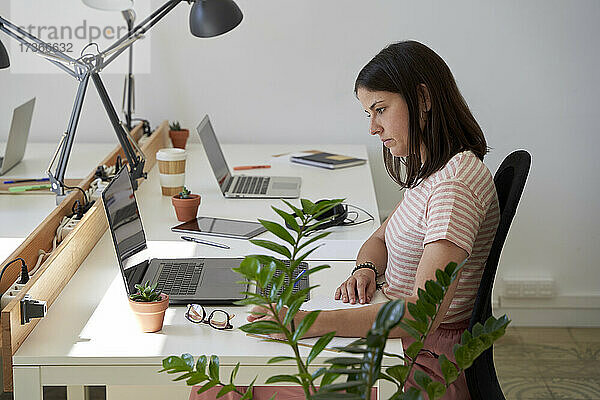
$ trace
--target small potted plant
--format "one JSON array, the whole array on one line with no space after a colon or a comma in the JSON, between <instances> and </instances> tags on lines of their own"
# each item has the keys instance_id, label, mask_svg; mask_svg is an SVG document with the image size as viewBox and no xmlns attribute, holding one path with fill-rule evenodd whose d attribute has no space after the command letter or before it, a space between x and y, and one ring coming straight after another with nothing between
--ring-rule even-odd
<instances>
[{"instance_id":1,"label":"small potted plant","mask_svg":"<svg viewBox=\"0 0 600 400\"><path fill-rule=\"evenodd\" d=\"M132 310L135 313L141 328L143 332L156 332L162 329L165 312L169 304L169 298L167 294L161 293L156 290L157 284L151 285L149 280L144 285L136 284L135 287L138 292L129 296L129 303Z\"/></svg>"},{"instance_id":2,"label":"small potted plant","mask_svg":"<svg viewBox=\"0 0 600 400\"><path fill-rule=\"evenodd\" d=\"M169 124L170 131L169 132L169 136L171 139L174 148L178 148L185 149L186 143L189 136L189 129L182 129L178 121L173 121L175 122Z\"/></svg>"},{"instance_id":3,"label":"small potted plant","mask_svg":"<svg viewBox=\"0 0 600 400\"><path fill-rule=\"evenodd\" d=\"M196 218L198 208L200 204L201 200L200 195L195 194L191 194L189 190L184 186L183 191L176 195L172 197L172 203L175 209L176 215L178 220L182 222L188 221Z\"/></svg>"}]
</instances>

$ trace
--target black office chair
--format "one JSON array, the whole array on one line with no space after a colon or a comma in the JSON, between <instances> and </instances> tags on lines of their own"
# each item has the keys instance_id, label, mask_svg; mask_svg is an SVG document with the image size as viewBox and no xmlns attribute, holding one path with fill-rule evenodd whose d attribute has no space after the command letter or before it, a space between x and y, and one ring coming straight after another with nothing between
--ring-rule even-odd
<instances>
[{"instance_id":1,"label":"black office chair","mask_svg":"<svg viewBox=\"0 0 600 400\"><path fill-rule=\"evenodd\" d=\"M498 169L494 177L494 181L499 200L500 214L500 222L486 263L474 306L469 326L469 332L477 322L483 323L492 315L491 302L492 288L501 252L526 182L531 163L531 156L526 150L518 150L507 156ZM472 400L505 400L504 396L498 381L493 360L493 345L478 357L471 366L464 372Z\"/></svg>"}]
</instances>

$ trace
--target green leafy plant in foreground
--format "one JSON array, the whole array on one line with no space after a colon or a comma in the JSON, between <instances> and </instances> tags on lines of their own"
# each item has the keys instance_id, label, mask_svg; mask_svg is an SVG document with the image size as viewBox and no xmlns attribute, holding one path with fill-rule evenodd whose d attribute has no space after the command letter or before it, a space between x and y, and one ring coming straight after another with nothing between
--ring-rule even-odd
<instances>
[{"instance_id":1,"label":"green leafy plant in foreground","mask_svg":"<svg viewBox=\"0 0 600 400\"><path fill-rule=\"evenodd\" d=\"M177 121L175 121L169 124L169 129L172 131L180 131L181 129L180 123Z\"/></svg>"},{"instance_id":2,"label":"green leafy plant in foreground","mask_svg":"<svg viewBox=\"0 0 600 400\"><path fill-rule=\"evenodd\" d=\"M370 399L372 386L381 379L393 382L397 389L391 398L408 400L425 399L423 391L430 400L437 399L444 395L448 386L484 351L503 335L509 322L506 316L497 319L490 317L484 325L476 324L472 331L463 333L460 344L455 345L453 350L456 365L443 354L438 357L445 382L436 381L419 370L414 370L414 380L418 386L406 389L406 381L413 371L415 360L432 328L445 295L464 264L451 263L436 272L436 280L427 281L424 289L418 289L418 301L405 305L404 299L394 300L383 304L367 336L339 350L355 356L332 358L326 361L332 367L316 369L310 365L335 336L335 332L328 333L319 338L306 358L300 356L298 342L314 323L320 311L308 312L296 326L295 318L307 294L315 286L293 293L294 271L318 246L299 254L301 250L327 236L327 231L308 237L320 225L329 221L316 219L344 200L340 199L315 203L301 198L301 209L285 201L294 214L272 207L294 233L295 237L281 225L271 221L258 220L265 228L282 240L283 244L265 240L250 240L254 244L277 253L289 261L289 265L275 257L256 255L246 257L235 271L244 276L245 282L262 289L255 292L245 292L247 298L237 303L241 305L259 305L267 308L274 317L275 321L256 321L239 327L244 332L263 335L282 334L295 355L274 357L267 362L271 364L286 361L296 362L298 373L291 375L273 375L265 383L292 383L303 387L306 399ZM195 364L193 355L185 354L180 357L171 356L164 359L162 373L184 373L174 380L185 380L188 385L202 385L199 394L217 385L223 386L216 397L234 391L247 400L252 398L253 381L246 392L239 391L233 383L239 368L239 362L233 369L227 382L222 382L219 373L219 360L217 356L200 356ZM402 356L384 352L385 345L391 330L399 327L416 339ZM402 363L381 371L383 356L398 358ZM330 266L322 265L307 270L305 274L311 274ZM265 295L262 290L270 285L272 289ZM412 318L404 320L406 309ZM283 283L288 276L289 286Z\"/></svg>"}]
</instances>

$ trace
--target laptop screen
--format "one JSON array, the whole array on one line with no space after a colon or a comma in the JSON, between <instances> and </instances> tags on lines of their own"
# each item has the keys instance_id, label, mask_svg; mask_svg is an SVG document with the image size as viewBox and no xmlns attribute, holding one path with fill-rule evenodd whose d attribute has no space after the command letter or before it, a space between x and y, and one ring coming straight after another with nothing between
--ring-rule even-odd
<instances>
[{"instance_id":1,"label":"laptop screen","mask_svg":"<svg viewBox=\"0 0 600 400\"><path fill-rule=\"evenodd\" d=\"M224 191L224 187L231 174L214 131L210 122L208 115L207 114L199 125L198 124L197 130L215 176L222 191Z\"/></svg>"},{"instance_id":2,"label":"laptop screen","mask_svg":"<svg viewBox=\"0 0 600 400\"><path fill-rule=\"evenodd\" d=\"M135 292L134 285L140 282L147 267L147 262L146 245L146 239L127 167L125 165L102 193L103 202L119 263L127 287L128 293Z\"/></svg>"}]
</instances>

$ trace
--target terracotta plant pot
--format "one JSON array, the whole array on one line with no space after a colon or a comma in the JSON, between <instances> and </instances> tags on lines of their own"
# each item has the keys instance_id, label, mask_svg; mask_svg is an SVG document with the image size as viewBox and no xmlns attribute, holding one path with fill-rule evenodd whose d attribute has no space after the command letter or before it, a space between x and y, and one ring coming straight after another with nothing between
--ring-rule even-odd
<instances>
[{"instance_id":1,"label":"terracotta plant pot","mask_svg":"<svg viewBox=\"0 0 600 400\"><path fill-rule=\"evenodd\" d=\"M194 194L189 194L190 198L181 199L179 194L172 197L172 203L175 209L176 215L178 220L182 222L188 221L196 218L199 205L200 205L201 199L200 195Z\"/></svg>"},{"instance_id":2,"label":"terracotta plant pot","mask_svg":"<svg viewBox=\"0 0 600 400\"><path fill-rule=\"evenodd\" d=\"M161 293L161 300L154 302L140 302L129 299L129 303L132 310L135 314L143 332L156 332L162 329L165 312L169 304L169 297L167 294Z\"/></svg>"},{"instance_id":3,"label":"terracotta plant pot","mask_svg":"<svg viewBox=\"0 0 600 400\"><path fill-rule=\"evenodd\" d=\"M170 130L169 132L169 136L171 139L172 143L175 148L185 149L186 143L189 136L189 130L187 129L184 129L180 130L176 130L178 131Z\"/></svg>"}]
</instances>

